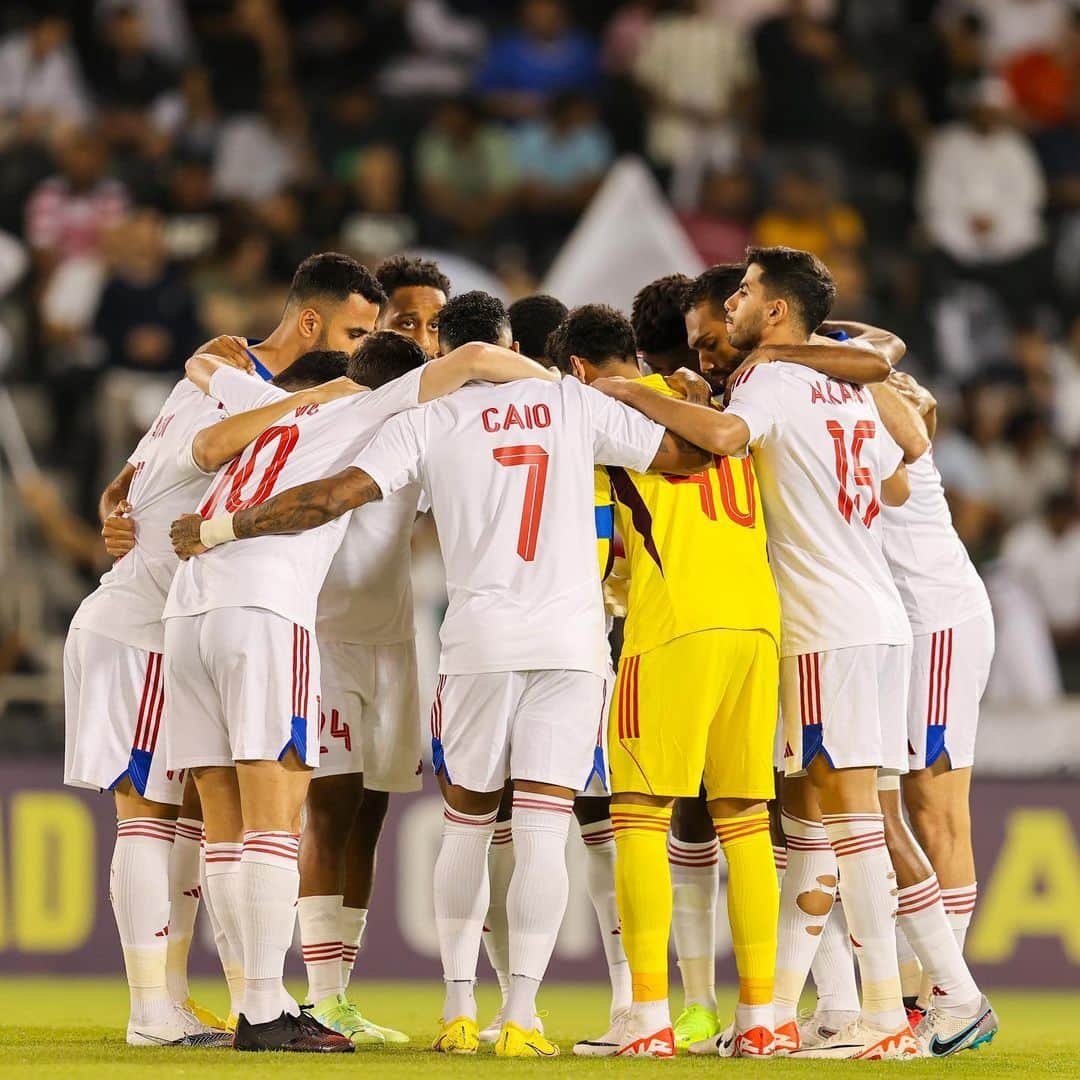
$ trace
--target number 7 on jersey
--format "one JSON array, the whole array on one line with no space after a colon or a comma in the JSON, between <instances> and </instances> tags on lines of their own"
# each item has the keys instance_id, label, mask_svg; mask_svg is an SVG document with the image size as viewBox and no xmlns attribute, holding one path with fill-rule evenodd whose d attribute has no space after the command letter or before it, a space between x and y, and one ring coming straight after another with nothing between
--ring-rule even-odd
<instances>
[{"instance_id":1,"label":"number 7 on jersey","mask_svg":"<svg viewBox=\"0 0 1080 1080\"><path fill-rule=\"evenodd\" d=\"M544 500L549 456L544 448L534 444L493 448L492 453L494 458L500 465L508 467L527 466L528 470L517 545L517 554L528 563L535 559L537 541Z\"/></svg>"}]
</instances>

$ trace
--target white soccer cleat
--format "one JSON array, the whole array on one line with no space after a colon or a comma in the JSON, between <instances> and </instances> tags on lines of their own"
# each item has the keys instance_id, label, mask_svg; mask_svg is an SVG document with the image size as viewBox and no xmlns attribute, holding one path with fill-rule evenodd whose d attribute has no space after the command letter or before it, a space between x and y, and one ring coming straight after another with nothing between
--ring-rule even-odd
<instances>
[{"instance_id":1,"label":"white soccer cleat","mask_svg":"<svg viewBox=\"0 0 1080 1080\"><path fill-rule=\"evenodd\" d=\"M479 1040L481 1044L493 1045L498 1041L503 1025L503 1010L500 1006L499 1011L488 1025L479 1031ZM541 1018L538 1014L535 1018L534 1027L540 1034L544 1034L544 1026Z\"/></svg>"},{"instance_id":2,"label":"white soccer cleat","mask_svg":"<svg viewBox=\"0 0 1080 1080\"><path fill-rule=\"evenodd\" d=\"M932 1005L916 1029L915 1033L922 1056L931 1057L945 1057L966 1049L974 1049L991 1041L998 1030L999 1021L987 998L982 996L977 1010L973 1015L966 1017L956 1017L943 1013Z\"/></svg>"},{"instance_id":3,"label":"white soccer cleat","mask_svg":"<svg viewBox=\"0 0 1080 1080\"><path fill-rule=\"evenodd\" d=\"M812 1048L820 1045L858 1018L859 1012L827 1011L801 1015L797 1021L801 1048Z\"/></svg>"},{"instance_id":4,"label":"white soccer cleat","mask_svg":"<svg viewBox=\"0 0 1080 1080\"><path fill-rule=\"evenodd\" d=\"M914 1034L906 1021L902 1027L894 1031L887 1031L868 1024L860 1017L835 1034L822 1040L818 1045L811 1047L802 1047L788 1055L794 1059L906 1060L919 1057L919 1046Z\"/></svg>"},{"instance_id":5,"label":"white soccer cleat","mask_svg":"<svg viewBox=\"0 0 1080 1080\"><path fill-rule=\"evenodd\" d=\"M691 1054L702 1056L712 1055L728 1058L768 1058L774 1055L776 1040L773 1032L767 1028L759 1025L742 1032L736 1031L736 1024L732 1023L729 1027L717 1036L691 1044L688 1049Z\"/></svg>"},{"instance_id":6,"label":"white soccer cleat","mask_svg":"<svg viewBox=\"0 0 1080 1080\"><path fill-rule=\"evenodd\" d=\"M579 1056L613 1056L667 1058L674 1057L676 1052L674 1031L670 1025L658 1030L646 1030L635 1023L632 1012L626 1012L613 1026L602 1041L575 1044L574 1053ZM578 1049L587 1046L585 1050Z\"/></svg>"},{"instance_id":7,"label":"white soccer cleat","mask_svg":"<svg viewBox=\"0 0 1080 1080\"><path fill-rule=\"evenodd\" d=\"M172 1012L165 1018L149 1024L141 1024L129 1020L126 1035L127 1045L142 1047L155 1046L172 1046L206 1048L220 1048L232 1045L233 1037L229 1032L208 1027L182 1006L174 1005Z\"/></svg>"},{"instance_id":8,"label":"white soccer cleat","mask_svg":"<svg viewBox=\"0 0 1080 1080\"><path fill-rule=\"evenodd\" d=\"M624 1009L615 1014L611 1020L611 1024L607 1032L595 1039L578 1041L573 1048L573 1054L579 1056L610 1056L617 1052L620 1046L620 1034L621 1026L628 1015L629 1010Z\"/></svg>"}]
</instances>

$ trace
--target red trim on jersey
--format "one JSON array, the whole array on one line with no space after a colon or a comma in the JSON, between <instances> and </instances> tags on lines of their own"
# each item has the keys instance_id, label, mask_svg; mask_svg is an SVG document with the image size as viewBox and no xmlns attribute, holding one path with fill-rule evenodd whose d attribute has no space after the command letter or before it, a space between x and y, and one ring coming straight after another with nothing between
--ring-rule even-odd
<instances>
[{"instance_id":1,"label":"red trim on jersey","mask_svg":"<svg viewBox=\"0 0 1080 1080\"><path fill-rule=\"evenodd\" d=\"M639 693L639 683L638 676L640 660L640 656L635 656L630 659L632 684L631 693L630 738L640 738Z\"/></svg>"}]
</instances>

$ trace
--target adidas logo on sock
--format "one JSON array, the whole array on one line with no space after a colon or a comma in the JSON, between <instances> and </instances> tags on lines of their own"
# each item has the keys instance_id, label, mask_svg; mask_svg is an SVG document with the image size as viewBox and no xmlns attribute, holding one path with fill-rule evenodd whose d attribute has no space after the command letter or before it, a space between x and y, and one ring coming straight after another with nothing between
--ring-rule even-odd
<instances>
[{"instance_id":1,"label":"adidas logo on sock","mask_svg":"<svg viewBox=\"0 0 1080 1080\"><path fill-rule=\"evenodd\" d=\"M154 937L167 937L169 934L169 928L167 924L165 927L155 933Z\"/></svg>"}]
</instances>

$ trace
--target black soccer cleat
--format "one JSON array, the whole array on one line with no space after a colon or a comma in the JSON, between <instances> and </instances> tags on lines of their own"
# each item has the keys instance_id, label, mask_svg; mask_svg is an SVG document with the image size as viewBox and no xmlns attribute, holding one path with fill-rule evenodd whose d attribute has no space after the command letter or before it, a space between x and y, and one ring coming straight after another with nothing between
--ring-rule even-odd
<instances>
[{"instance_id":1,"label":"black soccer cleat","mask_svg":"<svg viewBox=\"0 0 1080 1080\"><path fill-rule=\"evenodd\" d=\"M250 1024L242 1013L238 1018L233 1045L236 1050L252 1052L343 1053L354 1053L354 1046L350 1039L333 1031L319 1023L306 1011L302 1010L297 1016L284 1012L275 1020L259 1024Z\"/></svg>"}]
</instances>

